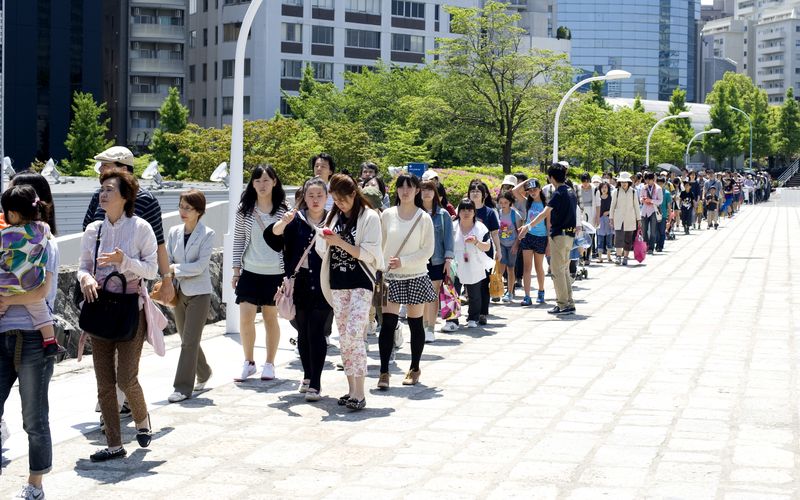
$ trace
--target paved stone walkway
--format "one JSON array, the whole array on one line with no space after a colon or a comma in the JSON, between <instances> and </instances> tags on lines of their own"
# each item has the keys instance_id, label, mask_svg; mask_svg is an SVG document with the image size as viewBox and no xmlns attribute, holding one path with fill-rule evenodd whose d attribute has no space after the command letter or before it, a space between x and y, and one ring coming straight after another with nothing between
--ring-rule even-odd
<instances>
[{"instance_id":1,"label":"paved stone walkway","mask_svg":"<svg viewBox=\"0 0 800 500\"><path fill-rule=\"evenodd\" d=\"M796 278L800 264L800 191L782 191L771 203L750 208L715 231L701 231L669 243L666 252L627 269L592 264L589 279L575 284L579 316L560 320L549 317L541 307L493 306L488 328L438 335L436 344L426 346L420 386L400 387L410 348L405 345L389 392L376 392L377 346L372 336L368 408L357 414L337 406L335 398L347 391L342 373L329 368L323 375L323 401L308 405L296 391L299 364L288 345L289 327L285 327L276 382L250 381L237 387L228 381L242 359L236 337L219 335L220 327L211 327L205 345L215 371L212 390L181 404L166 405L178 350L172 349L164 360L148 354L142 361L142 378L157 434L149 451L137 448L130 423L126 432L128 459L100 465L88 462L88 454L104 444L92 411L95 387L91 371L70 361L60 368L51 388L55 465L45 482L48 498L397 498L667 498L736 499L795 498L800 490L800 432L798 392L798 340L800 295ZM25 441L19 422L18 400L11 399L6 407L13 435L6 453L11 459L0 480L0 497L18 490L26 472Z\"/></svg>"}]
</instances>

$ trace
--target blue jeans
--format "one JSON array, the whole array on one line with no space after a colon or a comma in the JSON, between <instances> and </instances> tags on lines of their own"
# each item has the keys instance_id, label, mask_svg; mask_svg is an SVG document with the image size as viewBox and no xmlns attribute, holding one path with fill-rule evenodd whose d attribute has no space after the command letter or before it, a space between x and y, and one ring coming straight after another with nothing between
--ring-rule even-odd
<instances>
[{"instance_id":1,"label":"blue jeans","mask_svg":"<svg viewBox=\"0 0 800 500\"><path fill-rule=\"evenodd\" d=\"M663 251L664 245L666 238L666 229L667 217L662 217L662 220L658 222L657 231L656 250L660 252Z\"/></svg>"},{"instance_id":2,"label":"blue jeans","mask_svg":"<svg viewBox=\"0 0 800 500\"><path fill-rule=\"evenodd\" d=\"M654 213L646 217L642 217L643 237L647 244L648 251L653 251L656 245L657 238L658 222L655 213Z\"/></svg>"},{"instance_id":3,"label":"blue jeans","mask_svg":"<svg viewBox=\"0 0 800 500\"><path fill-rule=\"evenodd\" d=\"M24 429L28 436L30 475L40 475L49 472L52 466L52 445L49 421L48 387L53 372L55 356L45 357L42 342L42 334L37 330L27 331L14 330L0 333L0 418L3 413L5 403L14 383L18 378ZM22 339L21 357L15 370L15 351L18 339Z\"/></svg>"}]
</instances>

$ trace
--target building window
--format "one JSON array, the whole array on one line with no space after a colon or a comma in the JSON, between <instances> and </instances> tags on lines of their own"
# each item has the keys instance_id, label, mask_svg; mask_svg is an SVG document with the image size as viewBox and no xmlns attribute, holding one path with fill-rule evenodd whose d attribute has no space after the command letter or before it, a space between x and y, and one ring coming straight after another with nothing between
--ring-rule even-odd
<instances>
[{"instance_id":1,"label":"building window","mask_svg":"<svg viewBox=\"0 0 800 500\"><path fill-rule=\"evenodd\" d=\"M281 74L282 78L296 79L300 79L302 76L303 68L302 61L294 60L282 60L282 72Z\"/></svg>"},{"instance_id":2,"label":"building window","mask_svg":"<svg viewBox=\"0 0 800 500\"><path fill-rule=\"evenodd\" d=\"M288 104L288 103L284 97L280 97L280 112L282 115L289 116L291 115L291 110Z\"/></svg>"},{"instance_id":3,"label":"building window","mask_svg":"<svg viewBox=\"0 0 800 500\"><path fill-rule=\"evenodd\" d=\"M216 81L218 78L218 63L216 60L214 63L214 80Z\"/></svg>"},{"instance_id":4,"label":"building window","mask_svg":"<svg viewBox=\"0 0 800 500\"><path fill-rule=\"evenodd\" d=\"M374 70L374 67L366 65L358 65L346 64L344 68L345 68L345 72L360 73L366 71L370 71Z\"/></svg>"},{"instance_id":5,"label":"building window","mask_svg":"<svg viewBox=\"0 0 800 500\"><path fill-rule=\"evenodd\" d=\"M195 81L195 76L196 74L195 69L196 69L195 65L190 65L189 68L189 81L190 83L194 83Z\"/></svg>"},{"instance_id":6,"label":"building window","mask_svg":"<svg viewBox=\"0 0 800 500\"><path fill-rule=\"evenodd\" d=\"M380 49L380 32L368 31L363 30L347 29L346 32L346 46L352 47L376 49Z\"/></svg>"},{"instance_id":7,"label":"building window","mask_svg":"<svg viewBox=\"0 0 800 500\"><path fill-rule=\"evenodd\" d=\"M316 8L327 9L334 9L334 0L312 0L312 7Z\"/></svg>"},{"instance_id":8,"label":"building window","mask_svg":"<svg viewBox=\"0 0 800 500\"><path fill-rule=\"evenodd\" d=\"M202 81L207 81L207 63L203 63L202 66Z\"/></svg>"},{"instance_id":9,"label":"building window","mask_svg":"<svg viewBox=\"0 0 800 500\"><path fill-rule=\"evenodd\" d=\"M216 116L217 116L218 110L217 104L217 100L216 96L213 100L213 115Z\"/></svg>"},{"instance_id":10,"label":"building window","mask_svg":"<svg viewBox=\"0 0 800 500\"><path fill-rule=\"evenodd\" d=\"M233 109L233 97L223 97L222 100L222 115L224 116L228 115L232 115Z\"/></svg>"},{"instance_id":11,"label":"building window","mask_svg":"<svg viewBox=\"0 0 800 500\"><path fill-rule=\"evenodd\" d=\"M241 29L242 23L239 22L235 23L227 23L223 25L223 42L234 42L238 40L239 33ZM251 37L252 31L248 33L248 39L252 38Z\"/></svg>"},{"instance_id":12,"label":"building window","mask_svg":"<svg viewBox=\"0 0 800 500\"><path fill-rule=\"evenodd\" d=\"M313 62L311 64L315 79L321 81L333 81L333 63Z\"/></svg>"},{"instance_id":13,"label":"building window","mask_svg":"<svg viewBox=\"0 0 800 500\"><path fill-rule=\"evenodd\" d=\"M208 44L208 31L205 27L203 30L203 45L205 48Z\"/></svg>"},{"instance_id":14,"label":"building window","mask_svg":"<svg viewBox=\"0 0 800 500\"><path fill-rule=\"evenodd\" d=\"M282 41L287 42L291 42L302 43L302 24L292 23L282 23Z\"/></svg>"},{"instance_id":15,"label":"building window","mask_svg":"<svg viewBox=\"0 0 800 500\"><path fill-rule=\"evenodd\" d=\"M381 0L346 0L346 11L351 12L356 12L377 15L381 15Z\"/></svg>"},{"instance_id":16,"label":"building window","mask_svg":"<svg viewBox=\"0 0 800 500\"><path fill-rule=\"evenodd\" d=\"M191 30L189 36L189 47L192 48L196 47L197 31L195 30Z\"/></svg>"},{"instance_id":17,"label":"building window","mask_svg":"<svg viewBox=\"0 0 800 500\"><path fill-rule=\"evenodd\" d=\"M194 117L195 109L195 100L193 99L189 99L187 103L188 105L189 117Z\"/></svg>"},{"instance_id":18,"label":"building window","mask_svg":"<svg viewBox=\"0 0 800 500\"><path fill-rule=\"evenodd\" d=\"M283 0L282 4L288 5L299 6L303 6L303 0Z\"/></svg>"},{"instance_id":19,"label":"building window","mask_svg":"<svg viewBox=\"0 0 800 500\"><path fill-rule=\"evenodd\" d=\"M317 44L333 45L334 31L333 27L321 26L312 26L312 43Z\"/></svg>"},{"instance_id":20,"label":"building window","mask_svg":"<svg viewBox=\"0 0 800 500\"><path fill-rule=\"evenodd\" d=\"M224 0L223 5L234 5L239 4L248 3L251 1L249 0Z\"/></svg>"},{"instance_id":21,"label":"building window","mask_svg":"<svg viewBox=\"0 0 800 500\"><path fill-rule=\"evenodd\" d=\"M214 42L216 46L219 42L219 39L218 26L215 26L214 29Z\"/></svg>"},{"instance_id":22,"label":"building window","mask_svg":"<svg viewBox=\"0 0 800 500\"><path fill-rule=\"evenodd\" d=\"M234 78L235 64L235 59L229 59L227 60L223 60L222 65L222 78L227 79ZM250 74L250 70L251 66L249 58L246 58L244 68L244 76L249 78Z\"/></svg>"},{"instance_id":23,"label":"building window","mask_svg":"<svg viewBox=\"0 0 800 500\"><path fill-rule=\"evenodd\" d=\"M425 41L423 36L419 36L399 34L392 34L392 50L397 51L419 53L425 53Z\"/></svg>"},{"instance_id":24,"label":"building window","mask_svg":"<svg viewBox=\"0 0 800 500\"><path fill-rule=\"evenodd\" d=\"M197 0L189 0L189 14L195 14L197 11Z\"/></svg>"},{"instance_id":25,"label":"building window","mask_svg":"<svg viewBox=\"0 0 800 500\"><path fill-rule=\"evenodd\" d=\"M205 98L204 97L201 101L201 114L203 117L207 116L207 99Z\"/></svg>"},{"instance_id":26,"label":"building window","mask_svg":"<svg viewBox=\"0 0 800 500\"><path fill-rule=\"evenodd\" d=\"M203 12L207 12L208 10L208 0L203 0Z\"/></svg>"},{"instance_id":27,"label":"building window","mask_svg":"<svg viewBox=\"0 0 800 500\"><path fill-rule=\"evenodd\" d=\"M392 0L392 15L394 16L411 18L424 19L425 17L425 3L399 0Z\"/></svg>"}]
</instances>

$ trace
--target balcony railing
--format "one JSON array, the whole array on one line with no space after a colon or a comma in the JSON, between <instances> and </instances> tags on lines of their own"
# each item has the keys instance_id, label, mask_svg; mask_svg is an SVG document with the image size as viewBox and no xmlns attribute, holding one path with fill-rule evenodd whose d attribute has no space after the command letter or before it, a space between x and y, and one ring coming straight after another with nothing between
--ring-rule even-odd
<instances>
[{"instance_id":1,"label":"balcony railing","mask_svg":"<svg viewBox=\"0 0 800 500\"><path fill-rule=\"evenodd\" d=\"M150 7L162 7L173 8L182 10L186 8L186 0L130 0L131 7L143 6Z\"/></svg>"},{"instance_id":2,"label":"balcony railing","mask_svg":"<svg viewBox=\"0 0 800 500\"><path fill-rule=\"evenodd\" d=\"M129 105L132 107L142 107L158 109L163 103L168 94L166 93L132 93L130 99Z\"/></svg>"},{"instance_id":3,"label":"balcony railing","mask_svg":"<svg viewBox=\"0 0 800 500\"><path fill-rule=\"evenodd\" d=\"M132 72L161 73L184 73L184 61L182 60L161 59L153 58L132 58L130 61Z\"/></svg>"},{"instance_id":4,"label":"balcony railing","mask_svg":"<svg viewBox=\"0 0 800 500\"><path fill-rule=\"evenodd\" d=\"M184 42L186 35L186 31L184 26L175 26L155 24L145 24L135 23L131 25L131 36L141 38L153 38L174 40L177 42Z\"/></svg>"}]
</instances>

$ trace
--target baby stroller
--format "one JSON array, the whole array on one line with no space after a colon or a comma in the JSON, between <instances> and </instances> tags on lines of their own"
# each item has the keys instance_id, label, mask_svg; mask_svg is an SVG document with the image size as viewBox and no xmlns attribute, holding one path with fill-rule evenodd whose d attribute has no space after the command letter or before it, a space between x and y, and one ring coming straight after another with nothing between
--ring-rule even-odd
<instances>
[{"instance_id":1,"label":"baby stroller","mask_svg":"<svg viewBox=\"0 0 800 500\"><path fill-rule=\"evenodd\" d=\"M588 271L583 261L580 257L582 253L588 251L591 247L591 239L590 234L594 234L594 227L587 222L582 222L583 232L575 238L572 249L570 253L570 270L571 282L579 281L584 279L588 279ZM588 233L590 228L593 233Z\"/></svg>"},{"instance_id":2,"label":"baby stroller","mask_svg":"<svg viewBox=\"0 0 800 500\"><path fill-rule=\"evenodd\" d=\"M671 211L667 221L666 232L666 240L676 240L675 229L676 221L675 210Z\"/></svg>"}]
</instances>

